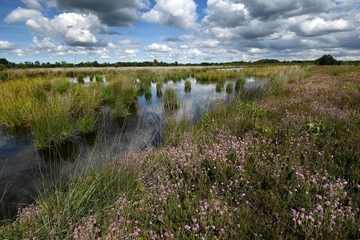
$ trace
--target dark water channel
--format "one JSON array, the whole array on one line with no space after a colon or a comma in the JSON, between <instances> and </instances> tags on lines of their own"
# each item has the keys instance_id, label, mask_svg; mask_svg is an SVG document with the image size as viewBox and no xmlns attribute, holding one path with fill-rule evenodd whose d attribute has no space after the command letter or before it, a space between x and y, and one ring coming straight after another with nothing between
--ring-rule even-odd
<instances>
[{"instance_id":1,"label":"dark water channel","mask_svg":"<svg viewBox=\"0 0 360 240\"><path fill-rule=\"evenodd\" d=\"M0 125L0 198L1 202L0 211L0 220L13 219L17 213L17 209L32 203L38 192L45 186L61 179L66 179L72 174L84 171L89 165L100 166L109 161L117 161L130 152L142 150L150 145L157 147L161 140L160 131L165 122L165 115L162 98L157 96L156 86L152 85L152 97L139 96L136 108L131 116L124 119L110 119L110 108L104 106L95 132L78 137L59 147L39 151L34 148L33 136L29 133L8 133ZM164 85L163 89L170 88L175 89L180 99L180 107L173 113L177 119L186 119L194 121L206 112L215 107L220 102L227 104L232 102L236 96L236 92L228 93L224 89L220 92L216 91L215 84L198 84L195 79L189 79L191 83L191 91L184 92L184 81L174 83L170 82ZM262 86L263 82L249 78L245 85L245 89Z\"/></svg>"}]
</instances>

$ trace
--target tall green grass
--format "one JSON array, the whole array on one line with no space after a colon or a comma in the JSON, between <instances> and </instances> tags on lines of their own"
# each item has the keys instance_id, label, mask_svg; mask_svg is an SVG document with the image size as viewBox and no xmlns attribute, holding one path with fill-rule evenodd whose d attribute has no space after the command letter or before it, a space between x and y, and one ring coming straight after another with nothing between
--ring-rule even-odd
<instances>
[{"instance_id":1,"label":"tall green grass","mask_svg":"<svg viewBox=\"0 0 360 240\"><path fill-rule=\"evenodd\" d=\"M190 92L191 90L191 82L188 80L186 80L184 84L184 91L186 92Z\"/></svg>"},{"instance_id":2,"label":"tall green grass","mask_svg":"<svg viewBox=\"0 0 360 240\"><path fill-rule=\"evenodd\" d=\"M175 110L179 107L180 103L180 102L179 98L175 90L171 88L166 88L168 89L165 89L163 98L164 104L164 108L167 110Z\"/></svg>"},{"instance_id":3,"label":"tall green grass","mask_svg":"<svg viewBox=\"0 0 360 240\"><path fill-rule=\"evenodd\" d=\"M59 144L72 138L81 133L94 132L100 109L103 104L109 104L112 108L112 113L114 117L120 117L128 115L128 109L134 106L136 99L136 91L133 79L127 79L122 76L117 80L111 72L110 77L111 82L106 86L96 83L92 83L88 85L76 84L71 84L64 75L52 79L50 75L41 75L41 77L30 79L32 75L24 75L25 77L18 80L9 80L1 84L0 91L0 124L9 130L13 131L17 129L26 129L31 131L35 138L35 144L36 148L40 148L49 147L53 144Z\"/></svg>"}]
</instances>

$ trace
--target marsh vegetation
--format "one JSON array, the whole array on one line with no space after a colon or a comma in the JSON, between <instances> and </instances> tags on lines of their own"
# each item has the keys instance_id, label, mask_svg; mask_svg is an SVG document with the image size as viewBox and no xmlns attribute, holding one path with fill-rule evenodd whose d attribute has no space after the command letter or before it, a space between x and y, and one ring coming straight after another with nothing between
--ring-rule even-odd
<instances>
[{"instance_id":1,"label":"marsh vegetation","mask_svg":"<svg viewBox=\"0 0 360 240\"><path fill-rule=\"evenodd\" d=\"M0 238L101 239L237 239L241 238L268 239L356 239L360 237L360 194L360 151L358 141L360 134L360 69L351 66L319 67L276 66L277 67L247 68L239 72L200 70L191 73L198 81L227 84L225 90L237 92L236 99L230 104L219 104L194 122L185 119L175 120L169 119L162 130L162 143L158 148L149 147L140 152L134 152L115 162L108 163L100 169L89 167L85 174L61 184L55 184L41 193L34 204L19 210L16 220L0 229ZM50 101L62 113L67 111L72 114L65 115L73 121L85 116L96 116L96 109L104 102L104 85L95 85L79 88L62 80L66 90L60 93L54 90L55 83L51 81L43 83L39 80L26 81L18 79L12 85L7 81L1 83L1 89L6 87L10 100L1 103L7 117L3 117L1 123L8 128L23 127L33 129L38 118L25 105L38 106ZM244 77L263 78L266 82L262 88L244 89L240 83ZM86 95L94 105L89 106L79 100L74 100L75 92L81 96L83 90L91 93ZM69 124L74 128L58 127L64 130L56 132L65 137L77 129L76 124ZM116 103L117 95L109 90L107 101L110 105ZM166 81L170 73L160 73L161 79ZM131 90L137 77L131 77ZM231 87L227 82L228 78L235 81ZM128 86L124 83L118 89L124 90ZM43 93L34 90L45 89ZM57 115L49 110L48 114Z\"/></svg>"}]
</instances>

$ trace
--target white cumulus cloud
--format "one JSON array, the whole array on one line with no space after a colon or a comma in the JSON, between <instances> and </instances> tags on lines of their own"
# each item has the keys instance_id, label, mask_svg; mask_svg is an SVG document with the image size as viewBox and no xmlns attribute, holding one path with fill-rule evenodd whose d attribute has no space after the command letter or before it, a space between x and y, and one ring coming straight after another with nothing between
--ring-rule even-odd
<instances>
[{"instance_id":1,"label":"white cumulus cloud","mask_svg":"<svg viewBox=\"0 0 360 240\"><path fill-rule=\"evenodd\" d=\"M42 10L42 7L40 3L36 0L22 0L22 1L28 8L33 9L40 11Z\"/></svg>"},{"instance_id":2,"label":"white cumulus cloud","mask_svg":"<svg viewBox=\"0 0 360 240\"><path fill-rule=\"evenodd\" d=\"M51 19L44 17L39 11L28 9L18 8L10 13L5 19L6 22L25 22L26 24L34 34L47 37L58 37L63 39L66 44L71 45L81 45L85 46L96 45L103 45L103 43L96 38L95 34L106 31L106 26L102 25L99 20L98 17L92 14L64 13L58 15Z\"/></svg>"},{"instance_id":3,"label":"white cumulus cloud","mask_svg":"<svg viewBox=\"0 0 360 240\"><path fill-rule=\"evenodd\" d=\"M202 21L204 25L208 25L216 27L234 28L240 25L243 25L246 20L248 13L243 3L232 2L228 0L208 0L206 12L207 14Z\"/></svg>"},{"instance_id":4,"label":"white cumulus cloud","mask_svg":"<svg viewBox=\"0 0 360 240\"><path fill-rule=\"evenodd\" d=\"M149 45L144 48L146 51L161 52L170 52L174 50L166 45L162 44L152 43L154 44Z\"/></svg>"},{"instance_id":5,"label":"white cumulus cloud","mask_svg":"<svg viewBox=\"0 0 360 240\"><path fill-rule=\"evenodd\" d=\"M13 50L16 48L16 45L8 41L0 41L0 51L4 51Z\"/></svg>"},{"instance_id":6,"label":"white cumulus cloud","mask_svg":"<svg viewBox=\"0 0 360 240\"><path fill-rule=\"evenodd\" d=\"M327 21L321 18L317 17L316 18L306 21L301 24L300 25L300 29L305 35L309 36L313 36L320 35L332 32L344 31L349 30L351 29L351 25L345 20L341 19L335 20L329 20Z\"/></svg>"},{"instance_id":7,"label":"white cumulus cloud","mask_svg":"<svg viewBox=\"0 0 360 240\"><path fill-rule=\"evenodd\" d=\"M145 13L140 17L144 20L149 22L162 24L171 27L175 27L181 30L185 30L196 27L196 21L198 17L196 11L196 7L197 7L196 3L192 0L178 0L174 1L164 0L156 0L156 5L148 12Z\"/></svg>"},{"instance_id":8,"label":"white cumulus cloud","mask_svg":"<svg viewBox=\"0 0 360 240\"><path fill-rule=\"evenodd\" d=\"M42 18L42 15L40 11L31 9L26 9L19 7L13 11L8 15L7 14L6 18L3 20L8 23L21 22L25 22L29 20L30 19L35 19Z\"/></svg>"},{"instance_id":9,"label":"white cumulus cloud","mask_svg":"<svg viewBox=\"0 0 360 240\"><path fill-rule=\"evenodd\" d=\"M32 40L31 46L33 49L40 50L51 50L55 48L56 48L56 44L53 42L51 38L47 37L39 41L37 37L34 36Z\"/></svg>"}]
</instances>

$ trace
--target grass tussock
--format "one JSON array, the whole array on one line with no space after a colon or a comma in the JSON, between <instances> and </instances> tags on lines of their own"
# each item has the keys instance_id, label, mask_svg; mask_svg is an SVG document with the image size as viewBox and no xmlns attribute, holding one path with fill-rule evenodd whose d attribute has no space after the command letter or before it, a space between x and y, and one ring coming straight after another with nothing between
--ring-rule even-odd
<instances>
[{"instance_id":1,"label":"grass tussock","mask_svg":"<svg viewBox=\"0 0 360 240\"><path fill-rule=\"evenodd\" d=\"M183 122L169 124L161 148L131 154L117 163L111 164L100 171L89 170L82 178L71 181L68 185L43 194L36 204L20 210L17 219L12 223L0 228L1 239L25 238L74 239L354 239L360 238L360 194L360 151L358 141L360 134L360 120L359 92L360 70L339 66L335 75L325 67L316 67L308 69L282 69L266 86L263 93L255 92L246 93L251 97L240 99L229 106L220 105L193 125Z\"/></svg>"},{"instance_id":2,"label":"grass tussock","mask_svg":"<svg viewBox=\"0 0 360 240\"><path fill-rule=\"evenodd\" d=\"M165 111L166 110L175 110L179 107L180 103L179 97L178 96L175 90L171 88L166 88L168 89L165 89L163 98L164 104Z\"/></svg>"}]
</instances>

